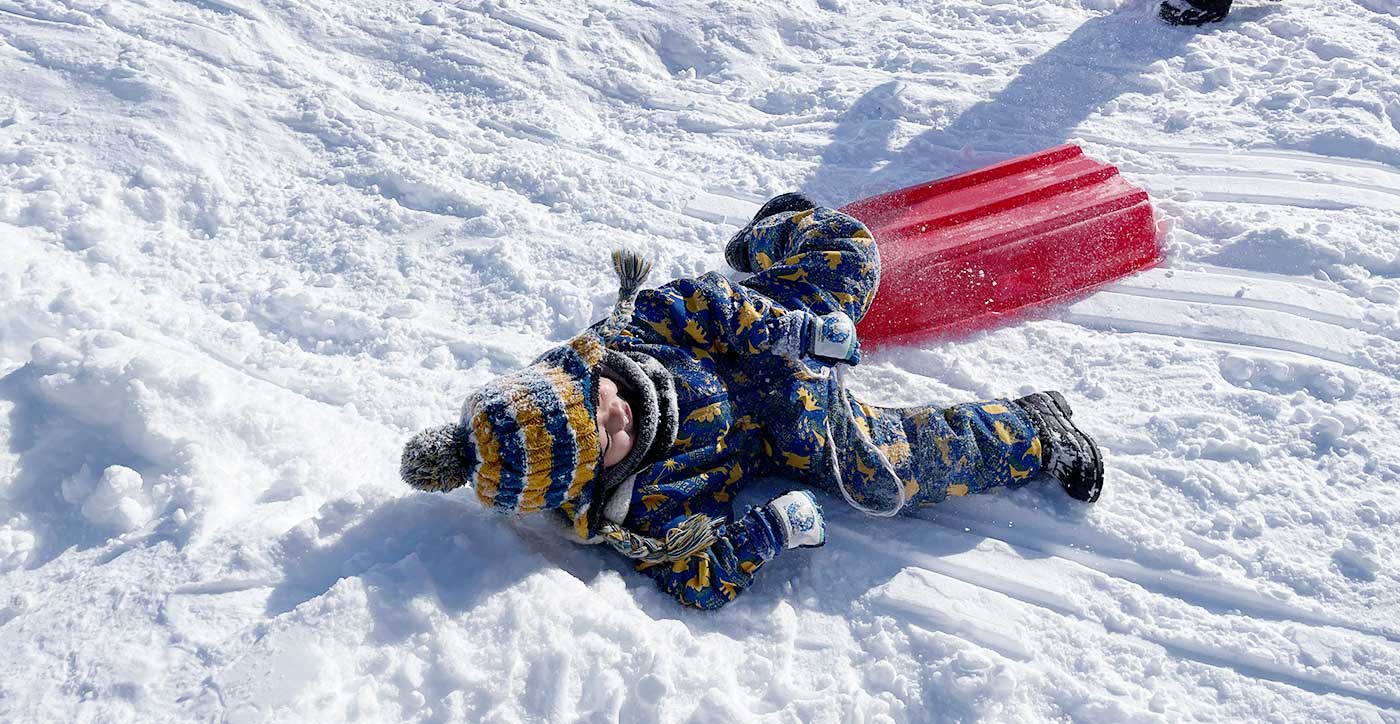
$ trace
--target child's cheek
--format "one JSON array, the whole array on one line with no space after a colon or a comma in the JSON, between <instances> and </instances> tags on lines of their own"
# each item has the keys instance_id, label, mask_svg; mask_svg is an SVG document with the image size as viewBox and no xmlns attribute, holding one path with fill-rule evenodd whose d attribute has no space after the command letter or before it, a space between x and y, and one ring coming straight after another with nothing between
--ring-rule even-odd
<instances>
[{"instance_id":1,"label":"child's cheek","mask_svg":"<svg viewBox=\"0 0 1400 724\"><path fill-rule=\"evenodd\" d=\"M622 461L631 450L633 443L632 437L627 431L619 431L612 434L603 462L605 467L611 467Z\"/></svg>"}]
</instances>

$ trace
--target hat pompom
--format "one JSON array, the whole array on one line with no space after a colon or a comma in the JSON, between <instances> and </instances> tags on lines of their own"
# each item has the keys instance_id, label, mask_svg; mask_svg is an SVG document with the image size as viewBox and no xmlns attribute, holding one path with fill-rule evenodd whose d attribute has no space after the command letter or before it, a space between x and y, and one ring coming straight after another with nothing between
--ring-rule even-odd
<instances>
[{"instance_id":1,"label":"hat pompom","mask_svg":"<svg viewBox=\"0 0 1400 724\"><path fill-rule=\"evenodd\" d=\"M467 485L470 481L476 462L473 446L466 429L462 425L453 423L421 431L413 436L405 445L401 459L400 475L404 482L418 490L437 492L445 492Z\"/></svg>"}]
</instances>

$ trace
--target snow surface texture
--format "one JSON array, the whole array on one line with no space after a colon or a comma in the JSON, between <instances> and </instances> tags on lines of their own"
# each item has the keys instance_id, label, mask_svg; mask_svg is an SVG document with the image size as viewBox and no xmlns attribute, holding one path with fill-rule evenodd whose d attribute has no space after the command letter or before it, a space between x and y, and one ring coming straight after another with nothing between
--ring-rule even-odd
<instances>
[{"instance_id":1,"label":"snow surface texture","mask_svg":"<svg viewBox=\"0 0 1400 724\"><path fill-rule=\"evenodd\" d=\"M671 0L653 5L602 0L294 3L283 0L0 0L0 721L1038 721L1400 721L1400 414L1400 9L1395 0L1240 1L1226 23L1198 30L1162 26L1148 0ZM396 480L398 449L411 431L452 419L464 394L605 314L613 291L606 253L619 243L648 250L660 279L722 267L722 242L765 196L797 188L833 204L1073 139L1151 191L1171 230L1167 264L1045 318L961 341L877 353L851 376L868 400L948 402L1061 388L1108 453L1106 493L1090 508L1047 485L949 503L920 519L868 520L825 495L831 538L825 549L784 553L738 601L714 615L682 609L608 551L568 544L543 520L508 521L482 511L469 494L414 494ZM759 484L756 501L784 489Z\"/></svg>"}]
</instances>

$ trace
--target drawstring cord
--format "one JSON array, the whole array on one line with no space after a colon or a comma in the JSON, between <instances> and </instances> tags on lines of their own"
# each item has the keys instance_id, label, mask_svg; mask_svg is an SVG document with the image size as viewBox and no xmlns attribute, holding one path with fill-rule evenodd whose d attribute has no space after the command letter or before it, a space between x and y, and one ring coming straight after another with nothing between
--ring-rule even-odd
<instances>
[{"instance_id":1,"label":"drawstring cord","mask_svg":"<svg viewBox=\"0 0 1400 724\"><path fill-rule=\"evenodd\" d=\"M837 446L833 435L830 421L833 416L828 413L825 424L831 469L839 490L848 504L861 512L874 517L892 517L902 509L907 501L905 486L886 455L875 444L866 431L859 424L852 409L851 401L845 386L845 364L836 364L831 373L836 398L833 402L842 410L839 416L845 427L845 442L850 443L850 430L854 429L858 440L873 453L894 487L896 503L891 509L883 510L869 507L857 501L850 491L842 475Z\"/></svg>"}]
</instances>

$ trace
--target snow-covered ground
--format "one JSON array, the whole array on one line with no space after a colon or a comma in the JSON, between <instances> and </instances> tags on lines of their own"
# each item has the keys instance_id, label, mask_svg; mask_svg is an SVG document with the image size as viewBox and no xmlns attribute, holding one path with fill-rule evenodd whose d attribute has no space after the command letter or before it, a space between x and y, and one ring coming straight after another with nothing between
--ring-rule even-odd
<instances>
[{"instance_id":1,"label":"snow-covered ground","mask_svg":"<svg viewBox=\"0 0 1400 724\"><path fill-rule=\"evenodd\" d=\"M1160 25L1148 0L824 0L512 1L0 0L0 722L301 721L1400 721L1400 8L1395 0L1240 0L1228 22L1197 31ZM1097 506L1080 506L1049 485L950 503L920 519L868 520L827 496L831 543L779 557L741 599L715 614L683 610L609 552L567 543L543 520L510 521L483 512L469 494L413 494L397 480L398 449L411 431L452 418L465 393L603 315L614 289L605 253L619 243L649 250L660 279L717 268L732 225L766 195L799 188L833 204L1073 139L1150 190L1171 230L1167 264L1039 320L958 341L880 352L852 376L874 402L948 401L1062 388L1108 452L1108 488Z\"/></svg>"}]
</instances>

